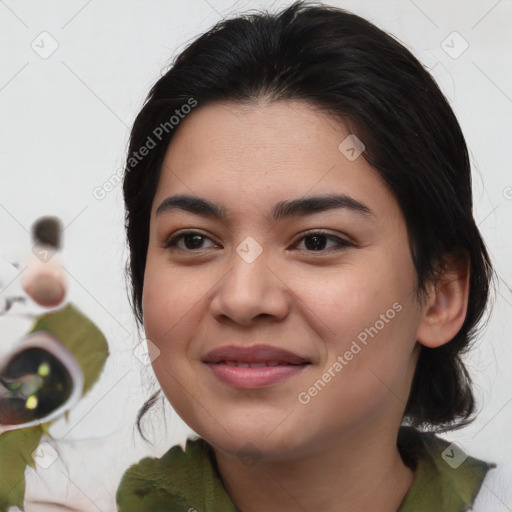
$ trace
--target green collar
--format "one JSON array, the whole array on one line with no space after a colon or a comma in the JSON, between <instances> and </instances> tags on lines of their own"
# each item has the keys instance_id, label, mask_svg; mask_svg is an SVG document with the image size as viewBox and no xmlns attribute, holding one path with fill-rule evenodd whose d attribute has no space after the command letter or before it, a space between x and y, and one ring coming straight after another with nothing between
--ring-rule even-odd
<instances>
[{"instance_id":1,"label":"green collar","mask_svg":"<svg viewBox=\"0 0 512 512\"><path fill-rule=\"evenodd\" d=\"M418 462L414 482L397 512L412 512L420 510L424 512L438 511L449 512L463 512L469 510L473 505L487 472L497 466L466 455L455 445L432 434L422 433L418 438L423 445L424 455Z\"/></svg>"},{"instance_id":2,"label":"green collar","mask_svg":"<svg viewBox=\"0 0 512 512\"><path fill-rule=\"evenodd\" d=\"M213 450L207 442L200 438L195 440L187 439L185 451L178 445L173 447L160 458L145 458L128 469L123 476L117 491L118 512L239 512L224 487L217 471ZM462 512L468 510L474 501L488 470L496 466L468 456L460 465L459 452L452 451L448 442L431 434L423 433L420 437L423 443L424 455L418 462L415 479L398 512L440 512ZM452 466L459 465L454 470L443 458L443 451L446 460L453 459Z\"/></svg>"},{"instance_id":3,"label":"green collar","mask_svg":"<svg viewBox=\"0 0 512 512\"><path fill-rule=\"evenodd\" d=\"M116 498L119 512L194 512L239 512L231 500L212 464L212 449L202 438L194 440L187 439L185 453L179 445L173 447L159 459L149 457L130 467L125 473L118 488Z\"/></svg>"}]
</instances>

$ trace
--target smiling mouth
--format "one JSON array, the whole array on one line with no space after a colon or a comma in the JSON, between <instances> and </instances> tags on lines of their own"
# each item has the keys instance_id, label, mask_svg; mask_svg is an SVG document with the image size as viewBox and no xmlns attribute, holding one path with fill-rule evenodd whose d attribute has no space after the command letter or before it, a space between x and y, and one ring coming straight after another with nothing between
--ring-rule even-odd
<instances>
[{"instance_id":1,"label":"smiling mouth","mask_svg":"<svg viewBox=\"0 0 512 512\"><path fill-rule=\"evenodd\" d=\"M312 364L306 357L296 354L286 349L269 345L260 344L251 346L233 345L226 345L213 349L201 358L216 379L222 383L234 389L254 389L268 387L299 374Z\"/></svg>"}]
</instances>

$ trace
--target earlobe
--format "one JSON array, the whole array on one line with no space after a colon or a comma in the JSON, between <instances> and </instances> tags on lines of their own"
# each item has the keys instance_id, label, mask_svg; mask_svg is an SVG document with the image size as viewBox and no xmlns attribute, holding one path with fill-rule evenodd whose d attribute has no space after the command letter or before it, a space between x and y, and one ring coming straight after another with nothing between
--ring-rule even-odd
<instances>
[{"instance_id":1,"label":"earlobe","mask_svg":"<svg viewBox=\"0 0 512 512\"><path fill-rule=\"evenodd\" d=\"M469 281L470 273L469 262L466 256L462 257L447 256L436 282L431 284L428 291L428 298L424 306L424 313L417 334L417 341L423 345L431 348L435 348L444 344L453 339L462 326L466 316L469 292Z\"/></svg>"}]
</instances>

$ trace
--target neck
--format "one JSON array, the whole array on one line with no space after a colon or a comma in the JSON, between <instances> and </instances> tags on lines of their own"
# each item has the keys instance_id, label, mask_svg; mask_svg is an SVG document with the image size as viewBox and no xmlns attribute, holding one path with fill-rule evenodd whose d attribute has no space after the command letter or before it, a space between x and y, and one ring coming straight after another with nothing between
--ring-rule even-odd
<instances>
[{"instance_id":1,"label":"neck","mask_svg":"<svg viewBox=\"0 0 512 512\"><path fill-rule=\"evenodd\" d=\"M341 512L359 510L386 512L396 512L411 486L414 478L414 472L403 463L396 446L396 430L385 437L382 431L369 437L360 428L356 434L344 436L336 445L326 446L321 450L289 460L268 460L264 455L252 466L245 465L237 458L215 449L218 468L224 484L237 508L244 512L290 512L316 510L327 512Z\"/></svg>"}]
</instances>

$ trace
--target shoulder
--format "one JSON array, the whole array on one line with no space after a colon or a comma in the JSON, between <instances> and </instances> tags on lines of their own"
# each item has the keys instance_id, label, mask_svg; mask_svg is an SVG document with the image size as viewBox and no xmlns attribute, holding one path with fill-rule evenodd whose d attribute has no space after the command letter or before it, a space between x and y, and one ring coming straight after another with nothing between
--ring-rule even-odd
<instances>
[{"instance_id":1,"label":"shoulder","mask_svg":"<svg viewBox=\"0 0 512 512\"><path fill-rule=\"evenodd\" d=\"M211 504L212 508L206 510L224 510L228 512L235 509L230 508L231 502L214 468L212 461L212 449L203 439L199 438L194 440L188 439L184 450L178 445L172 447L160 458L147 457L127 469L122 478L117 490L116 497L118 512L151 512L181 510L194 510L194 504Z\"/></svg>"},{"instance_id":2,"label":"shoulder","mask_svg":"<svg viewBox=\"0 0 512 512\"><path fill-rule=\"evenodd\" d=\"M417 510L419 506L426 512L441 510L448 512L461 512L470 510L481 490L488 471L497 466L470 456L464 452L456 443L451 443L431 433L412 432L408 432L408 448L414 451L415 467L415 479L412 486L401 507L399 512L406 512Z\"/></svg>"}]
</instances>

